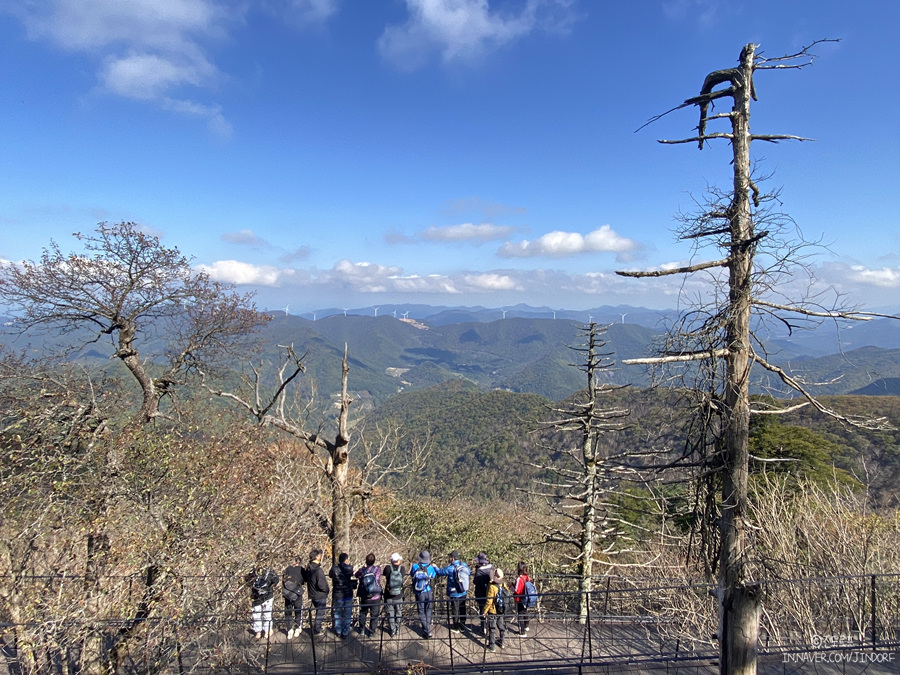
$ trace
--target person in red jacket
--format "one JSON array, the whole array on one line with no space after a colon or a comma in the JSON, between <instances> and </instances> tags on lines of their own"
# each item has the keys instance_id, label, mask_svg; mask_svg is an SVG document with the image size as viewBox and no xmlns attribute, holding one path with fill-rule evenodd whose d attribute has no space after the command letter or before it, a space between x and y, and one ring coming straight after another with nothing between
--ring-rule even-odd
<instances>
[{"instance_id":1,"label":"person in red jacket","mask_svg":"<svg viewBox=\"0 0 900 675\"><path fill-rule=\"evenodd\" d=\"M513 594L516 602L518 633L520 637L525 637L529 630L529 623L528 608L525 603L525 586L526 582L531 581L528 571L528 567L525 562L519 561L517 568L517 577L514 586Z\"/></svg>"}]
</instances>

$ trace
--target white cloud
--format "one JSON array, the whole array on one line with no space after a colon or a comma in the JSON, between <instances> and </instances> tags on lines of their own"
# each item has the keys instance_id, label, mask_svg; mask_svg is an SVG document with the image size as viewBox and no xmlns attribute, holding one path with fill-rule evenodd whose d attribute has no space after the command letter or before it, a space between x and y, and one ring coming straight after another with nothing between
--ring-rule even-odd
<instances>
[{"instance_id":1,"label":"white cloud","mask_svg":"<svg viewBox=\"0 0 900 675\"><path fill-rule=\"evenodd\" d=\"M340 4L339 0L290 0L289 5L289 10L295 20L302 24L310 24L323 23L336 13Z\"/></svg>"},{"instance_id":2,"label":"white cloud","mask_svg":"<svg viewBox=\"0 0 900 675\"><path fill-rule=\"evenodd\" d=\"M520 242L507 242L497 252L502 257L517 257L522 258L543 256L548 257L569 257L588 253L605 252L613 252L621 255L635 250L639 247L635 241L616 234L609 225L605 225L585 235L575 232L552 231L534 240L524 240Z\"/></svg>"},{"instance_id":3,"label":"white cloud","mask_svg":"<svg viewBox=\"0 0 900 675\"><path fill-rule=\"evenodd\" d=\"M387 27L378 42L379 51L384 58L403 70L414 70L424 65L436 50L445 63L477 60L481 55L525 36L538 29L563 30L571 20L570 2L563 0L526 0L517 12L491 11L488 0L406 0L409 16L406 24Z\"/></svg>"},{"instance_id":4,"label":"white cloud","mask_svg":"<svg viewBox=\"0 0 900 675\"><path fill-rule=\"evenodd\" d=\"M227 139L233 135L233 127L224 116L220 106L199 104L188 100L180 100L165 98L161 102L162 108L187 115L196 116L205 120L209 131L220 138Z\"/></svg>"},{"instance_id":5,"label":"white cloud","mask_svg":"<svg viewBox=\"0 0 900 675\"><path fill-rule=\"evenodd\" d=\"M474 290L495 291L520 291L525 290L523 286L508 274L488 273L483 273L479 274L467 274L462 277L469 287Z\"/></svg>"},{"instance_id":6,"label":"white cloud","mask_svg":"<svg viewBox=\"0 0 900 675\"><path fill-rule=\"evenodd\" d=\"M684 293L699 294L710 287L701 279L686 281L679 277L649 280L623 278L610 271L586 273L582 274L550 269L498 269L483 271L461 271L449 274L410 274L398 266L345 260L338 261L331 269L278 268L265 265L260 266L232 260L197 266L217 281L266 288L286 289L295 294L301 290L319 298L345 299L355 296L374 298L375 303L392 298L420 297L420 301L439 300L440 296L454 296L454 302L461 302L467 296L487 298L491 301L504 303L526 301L531 303L554 302L562 296L575 302L612 302L648 306L673 306Z\"/></svg>"},{"instance_id":7,"label":"white cloud","mask_svg":"<svg viewBox=\"0 0 900 675\"><path fill-rule=\"evenodd\" d=\"M472 241L483 242L500 239L504 239L516 232L517 228L510 226L503 226L486 223L478 224L465 223L456 225L438 227L434 226L428 228L418 235L426 241L449 242Z\"/></svg>"},{"instance_id":8,"label":"white cloud","mask_svg":"<svg viewBox=\"0 0 900 675\"><path fill-rule=\"evenodd\" d=\"M109 91L123 97L141 100L161 99L166 92L183 85L201 86L215 73L215 69L204 59L184 60L179 64L171 57L144 53L146 54L130 54L123 57L111 57L107 59L99 74L99 79Z\"/></svg>"},{"instance_id":9,"label":"white cloud","mask_svg":"<svg viewBox=\"0 0 900 675\"><path fill-rule=\"evenodd\" d=\"M234 232L226 233L221 235L221 239L229 243L254 247L265 248L269 248L270 244L264 239L255 234L253 230L247 229Z\"/></svg>"},{"instance_id":10,"label":"white cloud","mask_svg":"<svg viewBox=\"0 0 900 675\"><path fill-rule=\"evenodd\" d=\"M419 242L430 242L451 243L474 242L478 244L498 240L507 239L514 234L525 229L512 226L505 226L488 223L464 223L450 226L433 226L410 235L395 231L391 231L385 234L384 239L387 244L411 244Z\"/></svg>"},{"instance_id":11,"label":"white cloud","mask_svg":"<svg viewBox=\"0 0 900 675\"><path fill-rule=\"evenodd\" d=\"M170 53L186 52L194 48L194 36L212 31L226 15L226 9L208 0L92 0L88 3L81 0L47 0L42 3L24 3L20 11L33 37L49 38L62 47L73 50L86 50L103 49L115 44L152 46Z\"/></svg>"},{"instance_id":12,"label":"white cloud","mask_svg":"<svg viewBox=\"0 0 900 675\"><path fill-rule=\"evenodd\" d=\"M197 269L207 274L215 281L240 285L279 286L295 275L295 271L291 269L280 269L273 266L263 265L255 265L233 260L215 261L212 265L197 265Z\"/></svg>"},{"instance_id":13,"label":"white cloud","mask_svg":"<svg viewBox=\"0 0 900 675\"><path fill-rule=\"evenodd\" d=\"M214 134L226 137L231 135L231 128L218 105L198 103L177 95L185 89L203 89L214 87L223 77L207 55L207 44L226 37L228 25L242 18L241 9L217 0L47 0L42 3L24 3L13 11L24 23L33 39L47 40L66 50L86 53L97 58L100 90L122 97L156 104L166 110L203 119Z\"/></svg>"},{"instance_id":14,"label":"white cloud","mask_svg":"<svg viewBox=\"0 0 900 675\"><path fill-rule=\"evenodd\" d=\"M863 266L856 266L850 267L851 271L849 276L852 280L860 283L873 285L884 288L900 288L900 268L896 268L884 267L880 269L869 269Z\"/></svg>"}]
</instances>

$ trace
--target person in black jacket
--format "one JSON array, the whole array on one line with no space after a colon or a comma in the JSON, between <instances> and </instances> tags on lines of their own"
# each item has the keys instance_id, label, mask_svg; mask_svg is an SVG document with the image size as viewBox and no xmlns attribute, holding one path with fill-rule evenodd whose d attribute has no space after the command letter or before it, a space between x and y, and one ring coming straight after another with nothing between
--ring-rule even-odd
<instances>
[{"instance_id":1,"label":"person in black jacket","mask_svg":"<svg viewBox=\"0 0 900 675\"><path fill-rule=\"evenodd\" d=\"M476 555L473 563L475 571L473 577L474 595L481 621L481 631L483 635L487 635L486 628L485 611L485 607L487 600L487 593L493 576L494 568L485 553L481 552Z\"/></svg>"},{"instance_id":2,"label":"person in black jacket","mask_svg":"<svg viewBox=\"0 0 900 675\"><path fill-rule=\"evenodd\" d=\"M304 576L305 571L302 566L298 557L294 562L285 569L282 579L282 593L285 605L285 618L287 626L287 639L289 640L301 634L303 599L305 581Z\"/></svg>"},{"instance_id":3,"label":"person in black jacket","mask_svg":"<svg viewBox=\"0 0 900 675\"><path fill-rule=\"evenodd\" d=\"M267 567L257 567L253 572L247 575L246 579L250 585L252 609L251 616L251 630L255 638L262 640L271 635L272 625L272 616L274 601L274 589L280 579L275 571Z\"/></svg>"},{"instance_id":4,"label":"person in black jacket","mask_svg":"<svg viewBox=\"0 0 900 675\"><path fill-rule=\"evenodd\" d=\"M349 560L349 554L344 552L339 555L338 563L331 568L329 575L332 581L332 599L334 618L334 632L343 639L347 638L349 634L352 620L353 604L353 594L357 581L354 577L353 567Z\"/></svg>"},{"instance_id":5,"label":"person in black jacket","mask_svg":"<svg viewBox=\"0 0 900 675\"><path fill-rule=\"evenodd\" d=\"M306 570L306 577L309 600L315 610L315 616L312 627L314 636L323 634L322 625L327 605L329 587L325 573L321 566L323 551L319 549L313 549L310 555L310 561Z\"/></svg>"}]
</instances>

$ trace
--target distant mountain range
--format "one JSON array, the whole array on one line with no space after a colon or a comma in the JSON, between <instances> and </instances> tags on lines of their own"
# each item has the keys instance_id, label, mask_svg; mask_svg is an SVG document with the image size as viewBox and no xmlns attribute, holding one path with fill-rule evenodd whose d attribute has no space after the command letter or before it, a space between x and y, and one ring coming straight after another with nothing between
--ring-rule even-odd
<instances>
[{"instance_id":1,"label":"distant mountain range","mask_svg":"<svg viewBox=\"0 0 900 675\"><path fill-rule=\"evenodd\" d=\"M624 359L650 355L662 339L670 313L625 306L597 308L579 312L553 310L522 305L499 310L476 307L432 307L421 305L388 305L364 315L341 309L310 319L272 311L272 319L259 336L265 347L261 357L273 363L278 359L278 345L292 344L299 353L307 351L305 385L326 395L339 389L341 356L346 342L350 359L350 387L364 403L377 404L402 391L424 389L448 380L463 379L485 390L497 389L538 394L552 400L562 399L585 386L584 374L575 367L580 356L570 348L583 340L580 330L590 318L607 326L607 350L617 365L602 374L608 383L647 386L652 381L645 368L617 364ZM896 394L900 372L900 321L878 319L838 331L832 326L786 335L771 331L764 335L770 361L789 369L809 383L823 383L813 388L817 394ZM96 343L81 358L107 360L111 350L108 344ZM0 343L9 342L14 325L7 325ZM759 380L757 390L778 383ZM33 348L38 349L43 343L32 335Z\"/></svg>"},{"instance_id":2,"label":"distant mountain range","mask_svg":"<svg viewBox=\"0 0 900 675\"><path fill-rule=\"evenodd\" d=\"M555 309L548 307L536 307L520 304L498 308L455 306L435 306L419 304L387 304L387 305L345 309L326 308L295 315L307 319L316 320L336 315L351 316L406 318L417 320L432 326L473 322L488 323L499 319L522 318L565 319L586 323L591 320L600 324L623 323L632 323L652 328L659 328L664 318L675 316L674 312L622 305L618 306L603 306L582 310ZM289 307L287 313L283 310L269 310L272 314L290 315Z\"/></svg>"}]
</instances>

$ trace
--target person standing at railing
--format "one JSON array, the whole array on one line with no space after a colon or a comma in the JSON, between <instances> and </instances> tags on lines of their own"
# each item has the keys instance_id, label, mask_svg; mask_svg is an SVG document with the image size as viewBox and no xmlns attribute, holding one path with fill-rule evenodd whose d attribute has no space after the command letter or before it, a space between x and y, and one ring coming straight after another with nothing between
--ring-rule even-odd
<instances>
[{"instance_id":1,"label":"person standing at railing","mask_svg":"<svg viewBox=\"0 0 900 675\"><path fill-rule=\"evenodd\" d=\"M382 594L381 583L382 570L375 563L376 558L373 552L366 556L365 565L356 571L355 576L359 581L358 586L358 595L360 602L358 632L368 637L374 636L377 625L377 620L380 614ZM369 618L369 625L366 629L367 614Z\"/></svg>"},{"instance_id":2,"label":"person standing at railing","mask_svg":"<svg viewBox=\"0 0 900 675\"><path fill-rule=\"evenodd\" d=\"M465 562L460 560L460 551L454 550L449 557L449 564L445 567L436 570L437 576L447 576L446 596L448 600L450 612L450 630L460 634L465 627L466 611L466 596L469 589L471 572Z\"/></svg>"},{"instance_id":3,"label":"person standing at railing","mask_svg":"<svg viewBox=\"0 0 900 675\"><path fill-rule=\"evenodd\" d=\"M324 632L322 626L326 609L329 587L325 573L321 565L323 553L321 549L313 549L310 555L310 561L306 570L306 575L309 601L315 610L315 617L312 623L312 630L314 635L320 635Z\"/></svg>"},{"instance_id":4,"label":"person standing at railing","mask_svg":"<svg viewBox=\"0 0 900 675\"><path fill-rule=\"evenodd\" d=\"M246 577L250 584L252 611L251 615L252 621L251 629L255 638L262 640L271 634L273 621L272 617L274 602L274 588L279 582L278 574L269 567L259 567Z\"/></svg>"},{"instance_id":5,"label":"person standing at railing","mask_svg":"<svg viewBox=\"0 0 900 675\"><path fill-rule=\"evenodd\" d=\"M289 640L301 634L304 585L304 570L297 554L293 564L288 566L284 571L282 579L282 593L285 605L285 618L287 626L287 639Z\"/></svg>"},{"instance_id":6,"label":"person standing at railing","mask_svg":"<svg viewBox=\"0 0 900 675\"><path fill-rule=\"evenodd\" d=\"M513 594L516 604L518 635L521 637L525 637L529 630L529 610L533 601L532 596L528 591L534 589L533 584L528 572L528 565L523 561L519 561L517 568L517 577L514 586Z\"/></svg>"},{"instance_id":7,"label":"person standing at railing","mask_svg":"<svg viewBox=\"0 0 900 675\"><path fill-rule=\"evenodd\" d=\"M353 567L349 560L349 554L344 552L339 555L338 562L331 569L328 574L332 581L332 596L334 632L343 639L347 638L350 631L352 620L354 590L356 586Z\"/></svg>"},{"instance_id":8,"label":"person standing at railing","mask_svg":"<svg viewBox=\"0 0 900 675\"><path fill-rule=\"evenodd\" d=\"M488 638L487 649L492 652L496 651L496 647L503 648L506 630L504 614L509 610L510 598L509 593L505 586L503 569L496 568L487 591L487 597L484 610L488 625Z\"/></svg>"},{"instance_id":9,"label":"person standing at railing","mask_svg":"<svg viewBox=\"0 0 900 675\"><path fill-rule=\"evenodd\" d=\"M385 581L384 586L384 604L388 625L388 634L392 637L399 635L402 617L403 597L403 584L407 569L402 565L403 559L400 553L392 553L390 564L386 565L382 572L382 577Z\"/></svg>"},{"instance_id":10,"label":"person standing at railing","mask_svg":"<svg viewBox=\"0 0 900 675\"><path fill-rule=\"evenodd\" d=\"M436 576L435 568L431 564L431 559L429 551L422 551L418 557L418 562L412 566L410 573L414 593L417 605L419 619L421 623L424 638L429 640L432 636L433 591L431 582Z\"/></svg>"},{"instance_id":11,"label":"person standing at railing","mask_svg":"<svg viewBox=\"0 0 900 675\"><path fill-rule=\"evenodd\" d=\"M485 553L481 552L476 555L473 563L475 568L475 572L473 576L474 596L481 622L480 626L482 635L486 635L485 606L487 597L487 593L493 574L494 568Z\"/></svg>"}]
</instances>

